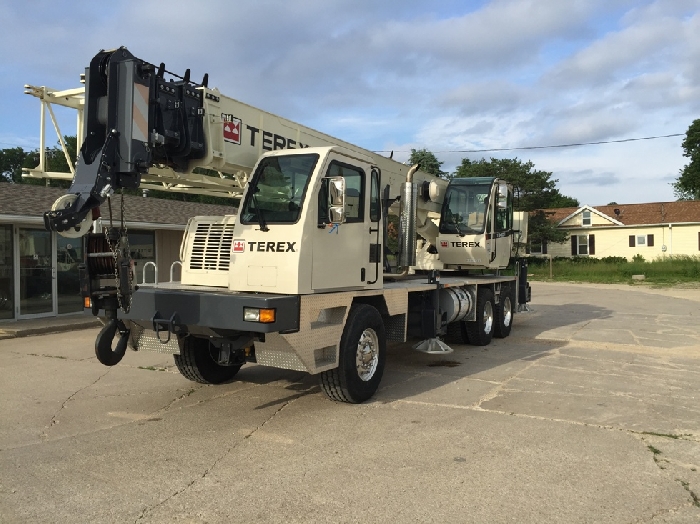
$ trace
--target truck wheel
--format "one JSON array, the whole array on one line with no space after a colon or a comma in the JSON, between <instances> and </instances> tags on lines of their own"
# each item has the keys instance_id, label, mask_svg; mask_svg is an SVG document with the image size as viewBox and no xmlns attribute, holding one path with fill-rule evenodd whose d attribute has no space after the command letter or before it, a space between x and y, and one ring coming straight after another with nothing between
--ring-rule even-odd
<instances>
[{"instance_id":1,"label":"truck wheel","mask_svg":"<svg viewBox=\"0 0 700 524\"><path fill-rule=\"evenodd\" d=\"M173 355L175 363L180 373L186 378L192 381L204 384L219 384L227 381L233 378L240 369L241 365L231 366L223 366L218 364L211 355L211 346L208 340L189 336L179 340L180 350L180 354Z\"/></svg>"},{"instance_id":2,"label":"truck wheel","mask_svg":"<svg viewBox=\"0 0 700 524\"><path fill-rule=\"evenodd\" d=\"M495 306L494 323L494 331L493 335L497 338L504 338L510 335L513 319L513 310L514 298L510 287L503 287L501 291L501 298L499 304Z\"/></svg>"},{"instance_id":3,"label":"truck wheel","mask_svg":"<svg viewBox=\"0 0 700 524\"><path fill-rule=\"evenodd\" d=\"M448 344L452 343L461 344L463 341L462 330L463 330L462 326L463 322L459 321L457 322L453 322L447 325L446 328L445 340Z\"/></svg>"},{"instance_id":4,"label":"truck wheel","mask_svg":"<svg viewBox=\"0 0 700 524\"><path fill-rule=\"evenodd\" d=\"M460 331L462 339L463 344L470 344L469 334L468 331L467 326L468 322L466 321L461 321L460 324Z\"/></svg>"},{"instance_id":5,"label":"truck wheel","mask_svg":"<svg viewBox=\"0 0 700 524\"><path fill-rule=\"evenodd\" d=\"M386 341L384 325L380 313L373 307L366 304L356 304L351 307L341 339L340 344L338 368L320 373L320 386L330 399L343 402L354 403L360 403L372 397L377 390L382 377L386 358Z\"/></svg>"},{"instance_id":6,"label":"truck wheel","mask_svg":"<svg viewBox=\"0 0 700 524\"><path fill-rule=\"evenodd\" d=\"M478 288L476 310L476 321L465 322L465 326L470 345L481 346L488 345L491 341L493 335L494 321L494 303L493 292L488 288Z\"/></svg>"},{"instance_id":7,"label":"truck wheel","mask_svg":"<svg viewBox=\"0 0 700 524\"><path fill-rule=\"evenodd\" d=\"M463 321L456 321L458 322L453 322L447 325L445 340L448 344L452 343L459 344L469 344L468 334L466 330L466 326L467 322Z\"/></svg>"}]
</instances>

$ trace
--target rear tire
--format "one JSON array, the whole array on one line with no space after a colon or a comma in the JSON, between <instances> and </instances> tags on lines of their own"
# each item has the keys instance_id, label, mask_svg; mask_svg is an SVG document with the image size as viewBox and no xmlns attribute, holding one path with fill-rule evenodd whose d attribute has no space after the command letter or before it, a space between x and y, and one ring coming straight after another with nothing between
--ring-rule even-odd
<instances>
[{"instance_id":1,"label":"rear tire","mask_svg":"<svg viewBox=\"0 0 700 524\"><path fill-rule=\"evenodd\" d=\"M212 347L208 340L191 336L187 336L179 340L180 350L180 354L173 355L175 363L180 373L186 378L192 381L204 384L220 384L231 380L237 373L242 365L226 366L219 365L212 356Z\"/></svg>"},{"instance_id":2,"label":"rear tire","mask_svg":"<svg viewBox=\"0 0 700 524\"><path fill-rule=\"evenodd\" d=\"M466 330L466 321L456 321L458 322L453 322L447 325L446 330L445 340L448 344L452 343L457 344L469 344L469 339L468 334Z\"/></svg>"},{"instance_id":3,"label":"rear tire","mask_svg":"<svg viewBox=\"0 0 700 524\"><path fill-rule=\"evenodd\" d=\"M476 316L476 321L465 322L465 330L471 345L480 346L488 345L492 339L494 328L494 298L492 289L484 287L480 287L477 293Z\"/></svg>"},{"instance_id":4,"label":"rear tire","mask_svg":"<svg viewBox=\"0 0 700 524\"><path fill-rule=\"evenodd\" d=\"M510 286L506 287L502 287L499 304L495 306L494 325L494 331L493 335L497 338L506 338L510 334L514 317L514 312L513 307L515 302L513 293Z\"/></svg>"},{"instance_id":5,"label":"rear tire","mask_svg":"<svg viewBox=\"0 0 700 524\"><path fill-rule=\"evenodd\" d=\"M339 364L337 368L320 373L319 382L322 389L331 400L350 403L361 403L372 397L377 390L383 374L386 358L386 339L383 321L378 311L372 306L365 304L356 304L351 307L341 339L339 353Z\"/></svg>"}]
</instances>

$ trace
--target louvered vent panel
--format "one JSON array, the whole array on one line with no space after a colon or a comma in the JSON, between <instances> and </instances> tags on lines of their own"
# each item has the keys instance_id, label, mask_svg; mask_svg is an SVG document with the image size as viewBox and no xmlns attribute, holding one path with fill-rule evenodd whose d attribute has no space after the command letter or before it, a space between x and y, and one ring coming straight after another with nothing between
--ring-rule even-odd
<instances>
[{"instance_id":1,"label":"louvered vent panel","mask_svg":"<svg viewBox=\"0 0 700 524\"><path fill-rule=\"evenodd\" d=\"M229 269L230 259L230 255L233 237L234 224L199 223L195 232L193 241L189 268L193 270L221 270L225 271Z\"/></svg>"}]
</instances>

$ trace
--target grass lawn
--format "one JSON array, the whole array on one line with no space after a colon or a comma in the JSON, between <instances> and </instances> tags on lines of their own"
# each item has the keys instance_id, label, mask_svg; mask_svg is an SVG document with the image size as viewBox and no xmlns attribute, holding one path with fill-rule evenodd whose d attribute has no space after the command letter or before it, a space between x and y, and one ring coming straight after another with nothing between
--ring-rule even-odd
<instances>
[{"instance_id":1,"label":"grass lawn","mask_svg":"<svg viewBox=\"0 0 700 524\"><path fill-rule=\"evenodd\" d=\"M670 256L646 262L639 256L629 263L625 258L613 257L598 259L585 257L557 258L552 260L552 276L550 280L550 262L548 258L542 257L533 257L529 259L528 275L531 280L603 283L640 283L632 279L632 275L644 275L643 283L667 286L689 283L696 284L700 283L700 256Z\"/></svg>"}]
</instances>

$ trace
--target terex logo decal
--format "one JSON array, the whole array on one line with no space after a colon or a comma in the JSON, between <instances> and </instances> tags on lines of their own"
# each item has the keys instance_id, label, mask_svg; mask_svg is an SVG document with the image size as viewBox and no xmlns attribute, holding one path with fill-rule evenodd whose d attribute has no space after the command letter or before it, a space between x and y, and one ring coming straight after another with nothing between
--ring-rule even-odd
<instances>
[{"instance_id":1,"label":"terex logo decal","mask_svg":"<svg viewBox=\"0 0 700 524\"><path fill-rule=\"evenodd\" d=\"M473 242L451 242L452 247L470 247L468 248L475 247L481 247L479 242L475 242L471 241Z\"/></svg>"},{"instance_id":2,"label":"terex logo decal","mask_svg":"<svg viewBox=\"0 0 700 524\"><path fill-rule=\"evenodd\" d=\"M241 141L241 131L242 121L232 115L222 114L222 117L224 121L223 126L223 137L226 142L228 142L240 145Z\"/></svg>"},{"instance_id":3,"label":"terex logo decal","mask_svg":"<svg viewBox=\"0 0 700 524\"><path fill-rule=\"evenodd\" d=\"M250 251L265 252L296 252L295 247L296 242L251 242L247 242Z\"/></svg>"},{"instance_id":4,"label":"terex logo decal","mask_svg":"<svg viewBox=\"0 0 700 524\"><path fill-rule=\"evenodd\" d=\"M236 253L241 253L245 251L245 241L242 239L237 239L233 240L233 252Z\"/></svg>"},{"instance_id":5,"label":"terex logo decal","mask_svg":"<svg viewBox=\"0 0 700 524\"><path fill-rule=\"evenodd\" d=\"M448 247L448 242L446 241L441 241L441 247L445 248Z\"/></svg>"}]
</instances>

